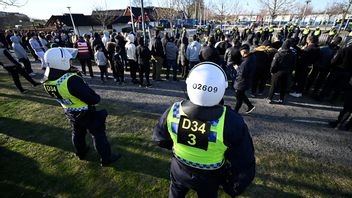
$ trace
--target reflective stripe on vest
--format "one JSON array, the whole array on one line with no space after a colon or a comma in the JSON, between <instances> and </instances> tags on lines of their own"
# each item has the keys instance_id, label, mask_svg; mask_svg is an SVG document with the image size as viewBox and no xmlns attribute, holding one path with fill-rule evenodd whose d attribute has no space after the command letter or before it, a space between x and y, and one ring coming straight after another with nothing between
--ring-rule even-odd
<instances>
[{"instance_id":1,"label":"reflective stripe on vest","mask_svg":"<svg viewBox=\"0 0 352 198\"><path fill-rule=\"evenodd\" d=\"M5 48L1 48L0 51L0 61L3 65L5 67L12 67L16 65L6 57L4 53L6 49Z\"/></svg>"},{"instance_id":2,"label":"reflective stripe on vest","mask_svg":"<svg viewBox=\"0 0 352 198\"><path fill-rule=\"evenodd\" d=\"M88 48L88 44L85 42L77 42L78 53L81 54L88 54L89 52Z\"/></svg>"},{"instance_id":3,"label":"reflective stripe on vest","mask_svg":"<svg viewBox=\"0 0 352 198\"><path fill-rule=\"evenodd\" d=\"M199 148L189 146L184 144L178 143L178 129L180 121L181 116L186 116L182 109L181 102L176 102L172 107L169 112L167 119L167 123L168 131L174 143L173 148L173 152L175 157L182 163L188 166L199 169L208 170L212 170L219 169L223 165L225 161L224 154L227 148L223 141L224 120L225 120L226 107L225 106L221 117L217 120L209 122L210 126L210 131L208 137L208 149L204 150Z\"/></svg>"},{"instance_id":4,"label":"reflective stripe on vest","mask_svg":"<svg viewBox=\"0 0 352 198\"><path fill-rule=\"evenodd\" d=\"M88 105L84 102L72 95L70 93L68 89L67 83L69 78L73 76L78 76L77 74L73 73L66 73L58 79L53 81L48 81L44 83L44 88L48 94L55 98L61 105L66 111L74 111L76 112L88 110Z\"/></svg>"}]
</instances>

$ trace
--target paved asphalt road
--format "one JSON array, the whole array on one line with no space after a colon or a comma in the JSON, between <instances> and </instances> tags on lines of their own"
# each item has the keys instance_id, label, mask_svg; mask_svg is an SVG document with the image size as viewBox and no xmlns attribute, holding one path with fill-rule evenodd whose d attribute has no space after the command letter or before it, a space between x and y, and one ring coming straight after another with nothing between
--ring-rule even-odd
<instances>
[{"instance_id":1,"label":"paved asphalt road","mask_svg":"<svg viewBox=\"0 0 352 198\"><path fill-rule=\"evenodd\" d=\"M346 164L352 164L352 132L338 131L328 127L327 123L332 120L336 119L341 108L327 103L322 104L305 97L297 99L286 95L287 100L285 105L274 105L266 103L264 96L261 98L250 98L256 108L250 115L244 115L245 104L240 111L244 118L254 139L266 143L293 151L298 151L306 155L328 162ZM94 67L96 77L92 79L85 77L90 86L102 97L102 102L112 104L121 105L125 105L132 110L136 110L160 115L174 102L184 99L185 82L182 80L178 82L170 81L154 82L152 88L141 88L131 83L128 75L127 80L127 84L123 86L116 84L112 79L103 84L101 83L97 67ZM225 104L234 107L235 97L232 89L226 91ZM39 68L39 64L34 64L34 68ZM40 73L44 72L36 70Z\"/></svg>"}]
</instances>

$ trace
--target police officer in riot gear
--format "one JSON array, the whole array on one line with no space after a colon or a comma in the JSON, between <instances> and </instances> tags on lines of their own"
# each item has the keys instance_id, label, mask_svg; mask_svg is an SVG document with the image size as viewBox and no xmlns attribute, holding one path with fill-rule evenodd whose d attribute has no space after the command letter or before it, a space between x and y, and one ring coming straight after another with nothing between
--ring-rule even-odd
<instances>
[{"instance_id":1,"label":"police officer in riot gear","mask_svg":"<svg viewBox=\"0 0 352 198\"><path fill-rule=\"evenodd\" d=\"M100 96L94 92L77 72L77 68L71 67L70 61L74 56L71 54L77 54L77 49L61 48L52 48L47 51L44 56L45 62L47 66L44 76L43 82L44 88L49 95L57 100L64 109L66 117L69 119L72 126L72 140L77 156L82 160L84 159L89 149L89 148L86 144L85 137L88 131L92 135L95 147L100 156L102 166L106 166L119 159L120 155L112 154L110 146L105 133L105 122L107 115L107 110L96 111L95 106L100 100Z\"/></svg>"},{"instance_id":2,"label":"police officer in riot gear","mask_svg":"<svg viewBox=\"0 0 352 198\"><path fill-rule=\"evenodd\" d=\"M241 194L254 178L255 172L255 161L253 144L247 126L240 115L227 106L221 105L225 91L228 85L225 73L219 66L211 62L204 62L195 66L190 72L186 80L187 88L189 99L175 103L164 112L154 130L153 139L160 147L172 150L173 154L170 171L171 173L171 183L169 191L169 197L175 198L184 197L190 189L196 190L198 197L204 197L208 198L217 197L219 185L222 185L225 191L232 196ZM233 175L227 179L225 176Z\"/></svg>"}]
</instances>

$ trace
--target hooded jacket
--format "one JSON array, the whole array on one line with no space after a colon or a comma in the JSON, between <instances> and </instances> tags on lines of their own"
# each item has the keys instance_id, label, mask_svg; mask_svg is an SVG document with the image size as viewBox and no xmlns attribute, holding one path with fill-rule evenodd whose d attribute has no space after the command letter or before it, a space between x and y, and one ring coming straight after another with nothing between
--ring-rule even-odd
<instances>
[{"instance_id":1,"label":"hooded jacket","mask_svg":"<svg viewBox=\"0 0 352 198\"><path fill-rule=\"evenodd\" d=\"M199 54L201 49L201 45L198 41L194 41L190 44L189 44L186 50L186 56L187 60L191 61L192 62L197 62L201 61L199 59Z\"/></svg>"},{"instance_id":2,"label":"hooded jacket","mask_svg":"<svg viewBox=\"0 0 352 198\"><path fill-rule=\"evenodd\" d=\"M20 59L25 58L23 59L28 59L28 57L27 53L20 43L20 41L19 37L14 35L15 36L10 37L10 39L12 42L12 47L15 53L17 58Z\"/></svg>"},{"instance_id":3,"label":"hooded jacket","mask_svg":"<svg viewBox=\"0 0 352 198\"><path fill-rule=\"evenodd\" d=\"M102 41L105 47L106 47L107 42L110 42L110 35L108 31L104 31L103 33L104 35L102 39Z\"/></svg>"},{"instance_id":4,"label":"hooded jacket","mask_svg":"<svg viewBox=\"0 0 352 198\"><path fill-rule=\"evenodd\" d=\"M276 53L272 62L270 71L271 73L284 72L292 72L296 64L296 57L295 55L290 48L288 42L285 42L280 50Z\"/></svg>"},{"instance_id":5,"label":"hooded jacket","mask_svg":"<svg viewBox=\"0 0 352 198\"><path fill-rule=\"evenodd\" d=\"M136 47L134 43L135 37L134 39L134 35L130 34L126 37L127 42L125 46L126 51L127 55L127 59L137 61L136 52Z\"/></svg>"}]
</instances>

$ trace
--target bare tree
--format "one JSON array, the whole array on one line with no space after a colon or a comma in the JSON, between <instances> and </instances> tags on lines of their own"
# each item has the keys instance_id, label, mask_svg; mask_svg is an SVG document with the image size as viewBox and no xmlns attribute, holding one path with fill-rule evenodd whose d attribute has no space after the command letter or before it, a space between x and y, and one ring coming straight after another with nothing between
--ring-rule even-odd
<instances>
[{"instance_id":1,"label":"bare tree","mask_svg":"<svg viewBox=\"0 0 352 198\"><path fill-rule=\"evenodd\" d=\"M182 10L184 12L185 18L190 18L195 14L195 10L198 8L196 6L198 5L199 7L199 2L197 5L197 0L174 0L176 10Z\"/></svg>"},{"instance_id":2,"label":"bare tree","mask_svg":"<svg viewBox=\"0 0 352 198\"><path fill-rule=\"evenodd\" d=\"M228 19L228 17L233 16L235 16L235 19L238 14L239 14L241 8L240 5L239 0L216 0L216 2L214 2L211 4L217 19L218 20L221 22L222 22Z\"/></svg>"},{"instance_id":3,"label":"bare tree","mask_svg":"<svg viewBox=\"0 0 352 198\"><path fill-rule=\"evenodd\" d=\"M21 2L23 1L15 0L0 0L0 5L4 6L4 7L8 6L12 6L19 7L24 6L27 2L28 1Z\"/></svg>"},{"instance_id":4,"label":"bare tree","mask_svg":"<svg viewBox=\"0 0 352 198\"><path fill-rule=\"evenodd\" d=\"M339 6L339 3L341 8L342 6L342 13L340 13L344 16L342 16L342 20L338 31L339 34L344 23L346 16L350 10L350 9L352 5L352 0L344 0L342 1L337 3Z\"/></svg>"},{"instance_id":5,"label":"bare tree","mask_svg":"<svg viewBox=\"0 0 352 198\"><path fill-rule=\"evenodd\" d=\"M135 7L141 7L141 0L132 0L131 3L132 6ZM151 6L152 5L150 1L148 0L143 0L144 7Z\"/></svg>"},{"instance_id":6,"label":"bare tree","mask_svg":"<svg viewBox=\"0 0 352 198\"><path fill-rule=\"evenodd\" d=\"M172 22L175 18L175 17L179 15L179 13L176 6L176 1L178 0L160 0L158 3L158 4L160 7L155 8L156 14L157 15L156 19L158 20L165 19L169 20L171 28L172 26Z\"/></svg>"},{"instance_id":7,"label":"bare tree","mask_svg":"<svg viewBox=\"0 0 352 198\"><path fill-rule=\"evenodd\" d=\"M329 22L332 16L339 15L337 14L343 13L344 7L343 9L344 5L343 4L336 2L332 2L334 3L328 4L327 5L325 9L325 13L328 17L327 23L328 22Z\"/></svg>"},{"instance_id":8,"label":"bare tree","mask_svg":"<svg viewBox=\"0 0 352 198\"><path fill-rule=\"evenodd\" d=\"M107 25L111 24L116 18L117 17L116 13L112 10L105 10L100 6L96 6L93 11L92 14L93 17L102 25L104 30L106 29Z\"/></svg>"},{"instance_id":9,"label":"bare tree","mask_svg":"<svg viewBox=\"0 0 352 198\"><path fill-rule=\"evenodd\" d=\"M295 4L295 0L258 0L258 1L268 12L271 18L271 22L273 22L278 15L286 12L292 8Z\"/></svg>"},{"instance_id":10,"label":"bare tree","mask_svg":"<svg viewBox=\"0 0 352 198\"><path fill-rule=\"evenodd\" d=\"M297 14L300 21L301 21L307 16L313 13L313 6L309 4L297 3L295 7L299 9L296 10L298 11Z\"/></svg>"}]
</instances>

